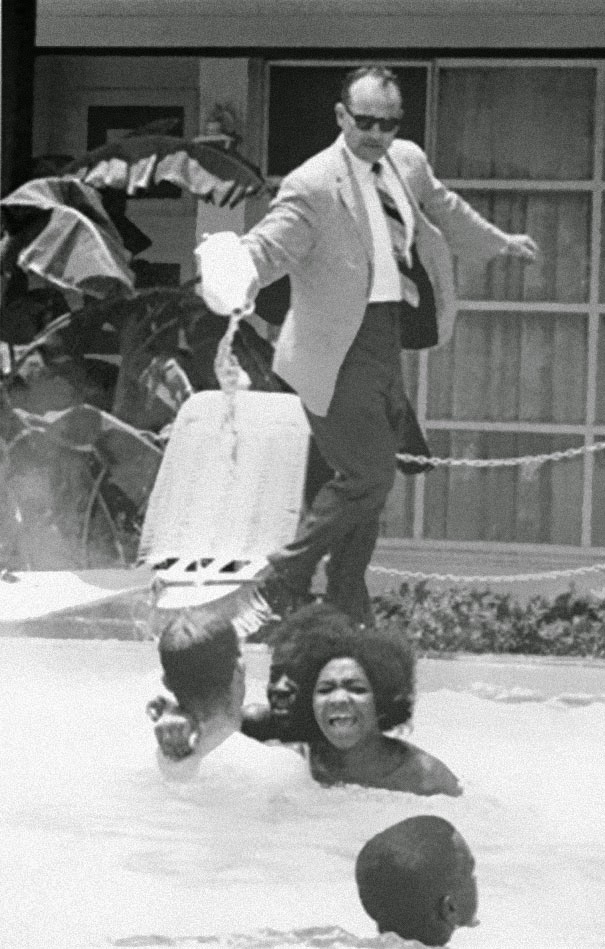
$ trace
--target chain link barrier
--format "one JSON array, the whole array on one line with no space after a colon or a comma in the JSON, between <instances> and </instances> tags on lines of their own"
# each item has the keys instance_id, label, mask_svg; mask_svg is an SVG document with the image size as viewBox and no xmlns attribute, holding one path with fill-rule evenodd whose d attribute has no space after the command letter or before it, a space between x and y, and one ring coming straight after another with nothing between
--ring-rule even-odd
<instances>
[{"instance_id":1,"label":"chain link barrier","mask_svg":"<svg viewBox=\"0 0 605 949\"><path fill-rule=\"evenodd\" d=\"M226 401L226 406L223 424L223 431L229 444L232 475L237 463L237 431L235 422L236 394L241 382L241 369L233 350L233 340L241 319L254 313L252 306L247 312L236 311L230 316L227 330L219 344L214 364L215 373ZM519 574L495 575L462 575L402 570L371 565L368 569L373 573L394 576L402 580L433 581L454 584L527 582L568 578L594 573L605 573L605 561L583 567ZM397 459L404 462L426 463L435 467L464 467L487 468L521 466L528 466L532 474L545 462L566 460L605 450L605 440L585 446L536 455L528 455L510 458L493 459L434 457L397 453Z\"/></svg>"},{"instance_id":2,"label":"chain link barrier","mask_svg":"<svg viewBox=\"0 0 605 949\"><path fill-rule=\"evenodd\" d=\"M531 573L499 575L465 575L430 573L426 573L419 571L410 571L371 565L368 569L373 573L395 576L401 579L434 581L455 584L484 583L488 584L518 582L526 582L548 580L554 580L594 573L605 573L605 562L601 562L581 567Z\"/></svg>"},{"instance_id":3,"label":"chain link barrier","mask_svg":"<svg viewBox=\"0 0 605 949\"><path fill-rule=\"evenodd\" d=\"M528 455L516 457L482 459L469 457L454 458L450 457L433 457L401 453L397 453L397 460L404 462L414 462L420 464L426 463L435 467L464 467L487 468L521 466L525 465L536 469L546 462L572 459L585 454L594 453L605 450L605 440L585 446L536 455Z\"/></svg>"},{"instance_id":4,"label":"chain link barrier","mask_svg":"<svg viewBox=\"0 0 605 949\"><path fill-rule=\"evenodd\" d=\"M465 575L430 573L415 571L404 571L376 566L368 567L371 572L392 575L404 580L431 581L455 584L490 584L555 580L580 576L587 574L605 572L605 561L583 567L519 574L495 575ZM398 460L420 463L428 463L436 467L463 467L488 468L522 466L528 466L524 477L534 477L541 464L575 458L587 454L605 450L605 440L585 446L536 455L529 455L499 459L495 458L484 459L416 456L404 453L397 454Z\"/></svg>"}]
</instances>

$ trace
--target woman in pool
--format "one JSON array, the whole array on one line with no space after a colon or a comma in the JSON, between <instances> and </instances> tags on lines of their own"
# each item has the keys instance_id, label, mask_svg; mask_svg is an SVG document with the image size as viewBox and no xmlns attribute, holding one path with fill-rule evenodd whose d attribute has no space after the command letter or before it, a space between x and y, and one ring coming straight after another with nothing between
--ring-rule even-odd
<instances>
[{"instance_id":1,"label":"woman in pool","mask_svg":"<svg viewBox=\"0 0 605 949\"><path fill-rule=\"evenodd\" d=\"M277 735L307 742L312 776L323 785L350 783L423 795L444 794L456 796L463 792L456 777L441 761L406 740L385 733L408 722L412 715L414 696L415 658L409 646L400 636L377 630L357 630L346 617L329 606L312 605L303 608L282 623L276 633L268 695ZM290 697L284 700L287 683Z\"/></svg>"},{"instance_id":2,"label":"woman in pool","mask_svg":"<svg viewBox=\"0 0 605 949\"><path fill-rule=\"evenodd\" d=\"M456 796L462 793L462 787L453 773L439 760L406 740L385 733L408 722L413 714L415 659L409 645L399 636L376 630L358 630L347 616L329 605L314 604L301 608L276 628L268 691L269 706L247 706L243 711L242 731L260 741L302 742L306 746L312 777L323 785L350 783L423 795L444 794ZM165 756L180 758L187 754L188 721L183 717L179 729L179 711L171 708L165 726L161 718L156 725L156 736Z\"/></svg>"}]
</instances>

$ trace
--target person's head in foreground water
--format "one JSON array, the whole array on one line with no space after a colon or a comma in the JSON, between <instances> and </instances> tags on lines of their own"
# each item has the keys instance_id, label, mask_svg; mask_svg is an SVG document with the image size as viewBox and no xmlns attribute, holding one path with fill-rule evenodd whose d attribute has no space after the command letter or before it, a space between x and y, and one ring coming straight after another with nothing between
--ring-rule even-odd
<instances>
[{"instance_id":1,"label":"person's head in foreground water","mask_svg":"<svg viewBox=\"0 0 605 949\"><path fill-rule=\"evenodd\" d=\"M478 901L474 858L466 842L453 825L441 817L430 815L422 815L408 818L386 829L369 840L361 850L356 860L355 873L360 900L367 913L376 923L380 933L393 932L405 939L414 939L428 946L445 946L456 928L477 925L476 916Z\"/></svg>"},{"instance_id":2,"label":"person's head in foreground water","mask_svg":"<svg viewBox=\"0 0 605 949\"><path fill-rule=\"evenodd\" d=\"M461 788L456 778L442 762L408 742L383 733L409 722L414 707L415 656L403 636L379 630L360 630L342 613L331 606L314 604L302 608L282 623L276 633L268 695L274 719L280 712L287 723L280 726L283 733L309 743L312 775L323 784L352 783L422 794L460 794Z\"/></svg>"}]
</instances>

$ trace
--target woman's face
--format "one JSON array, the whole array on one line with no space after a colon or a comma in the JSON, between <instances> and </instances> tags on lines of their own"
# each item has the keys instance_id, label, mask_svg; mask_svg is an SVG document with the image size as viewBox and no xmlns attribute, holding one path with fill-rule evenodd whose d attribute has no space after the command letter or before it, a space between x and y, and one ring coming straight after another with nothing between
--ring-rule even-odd
<instances>
[{"instance_id":1,"label":"woman's face","mask_svg":"<svg viewBox=\"0 0 605 949\"><path fill-rule=\"evenodd\" d=\"M380 733L377 717L373 690L364 670L356 660L350 657L343 657L330 660L319 673L313 693L313 711L317 724L325 738L337 749L346 750L354 747L370 737Z\"/></svg>"}]
</instances>

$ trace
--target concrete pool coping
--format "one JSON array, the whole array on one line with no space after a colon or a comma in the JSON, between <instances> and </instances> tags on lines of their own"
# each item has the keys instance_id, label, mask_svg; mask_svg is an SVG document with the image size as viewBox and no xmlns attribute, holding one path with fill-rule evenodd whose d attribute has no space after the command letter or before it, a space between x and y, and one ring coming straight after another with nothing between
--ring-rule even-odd
<instances>
[{"instance_id":1,"label":"concrete pool coping","mask_svg":"<svg viewBox=\"0 0 605 949\"><path fill-rule=\"evenodd\" d=\"M456 653L439 656L419 657L417 664L417 690L418 694L443 690L468 693L479 698L511 703L522 703L558 700L568 705L581 706L595 703L605 705L605 660L586 657L563 657ZM6 672L21 667L29 655L43 653L48 656L49 666L66 671L72 667L77 656L87 667L91 666L99 676L109 675L116 653L122 657L120 664L125 676L134 669L151 676L157 672L159 685L159 667L156 642L148 638L144 640L82 637L20 635L15 632L0 635L0 656ZM243 653L250 683L255 682L253 702L261 700L268 677L270 658L268 646L261 644L244 644Z\"/></svg>"},{"instance_id":2,"label":"concrete pool coping","mask_svg":"<svg viewBox=\"0 0 605 949\"><path fill-rule=\"evenodd\" d=\"M479 697L511 702L542 701L556 698L569 704L579 705L605 701L605 660L588 657L561 657L501 654L449 653L445 655L422 656L417 660L417 692L430 692L444 689L474 693ZM256 678L266 681L269 664L269 652L266 646L247 645L244 649L247 670Z\"/></svg>"},{"instance_id":3,"label":"concrete pool coping","mask_svg":"<svg viewBox=\"0 0 605 949\"><path fill-rule=\"evenodd\" d=\"M17 573L16 583L0 582L0 641L6 637L60 640L112 640L124 647L130 642L134 647L147 644L153 650L149 627L150 601L150 570L143 568L130 571L102 571ZM605 659L505 654L446 653L419 658L417 669L418 692L445 689L471 692L483 697L503 698L509 701L528 701L562 697L576 705L594 701L605 702ZM267 680L269 653L267 647L260 645L246 645L245 654L251 674L257 669L257 679L263 683ZM57 610L58 599L65 608Z\"/></svg>"},{"instance_id":4,"label":"concrete pool coping","mask_svg":"<svg viewBox=\"0 0 605 949\"><path fill-rule=\"evenodd\" d=\"M440 656L420 657L417 664L417 692L428 692L443 689L468 692L481 697L511 702L536 701L558 698L567 703L579 705L605 701L605 660L586 657L557 657L505 654L501 655L457 653ZM155 641L148 639L133 639L131 634L116 637L114 624L106 625L98 636L91 636L89 625L81 636L77 634L77 628L71 628L68 634L62 624L56 636L51 628L37 634L35 628L28 628L26 632L16 629L0 630L0 643L22 641L30 643L44 643L68 647L72 643L84 643L118 649L126 654L133 650L138 654L148 650L152 669L156 654ZM244 654L249 673L262 683L267 681L270 657L267 647L258 645L245 645Z\"/></svg>"}]
</instances>

